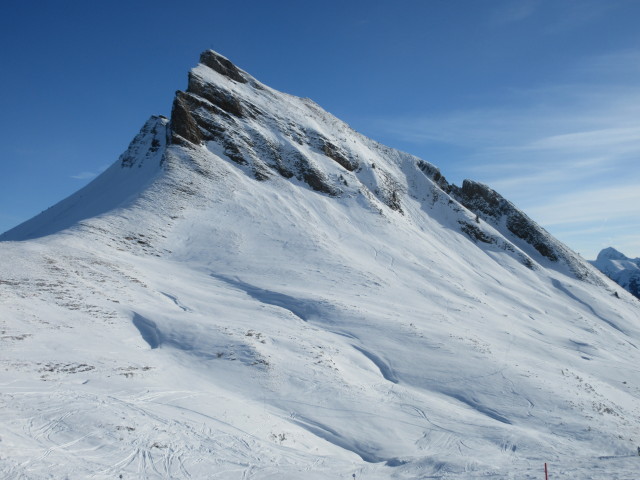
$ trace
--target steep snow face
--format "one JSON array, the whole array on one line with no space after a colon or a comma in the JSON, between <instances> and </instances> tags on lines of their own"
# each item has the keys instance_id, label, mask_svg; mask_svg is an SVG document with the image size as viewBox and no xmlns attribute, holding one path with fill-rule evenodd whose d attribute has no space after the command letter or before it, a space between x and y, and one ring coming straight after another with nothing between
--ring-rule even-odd
<instances>
[{"instance_id":1,"label":"steep snow face","mask_svg":"<svg viewBox=\"0 0 640 480\"><path fill-rule=\"evenodd\" d=\"M509 225L517 209L509 205L489 210L447 183L434 165L368 140L312 103L268 88L215 52L205 52L190 76L187 92L177 92L170 123L158 118L156 131L147 125L120 160L79 195L62 201L71 219L45 211L29 229L6 233L0 245L0 400L1 476L10 478L93 477L308 479L345 478L538 478L545 461L556 479L636 478L640 388L638 302L624 291L615 297L611 283L586 264L587 275L577 275L556 240L544 237L529 218L532 235L517 235ZM550 242L556 261L540 253L540 242ZM101 205L93 216L86 214L88 204ZM118 194L120 184L132 186Z\"/></svg>"},{"instance_id":2,"label":"steep snow face","mask_svg":"<svg viewBox=\"0 0 640 480\"><path fill-rule=\"evenodd\" d=\"M632 259L627 257L622 253L611 247L602 250L598 255L596 260L590 262L602 272L636 297L640 299L640 258Z\"/></svg>"},{"instance_id":3,"label":"steep snow face","mask_svg":"<svg viewBox=\"0 0 640 480\"><path fill-rule=\"evenodd\" d=\"M118 161L85 187L35 217L0 235L0 241L30 239L52 234L73 226L77 226L81 221L96 217L119 208L126 208L137 201L148 185L160 172L167 139L167 118L153 115L145 124Z\"/></svg>"},{"instance_id":4,"label":"steep snow face","mask_svg":"<svg viewBox=\"0 0 640 480\"><path fill-rule=\"evenodd\" d=\"M609 247L602 250L598 255L596 261L617 260L628 260L628 258L622 253L612 247Z\"/></svg>"}]
</instances>

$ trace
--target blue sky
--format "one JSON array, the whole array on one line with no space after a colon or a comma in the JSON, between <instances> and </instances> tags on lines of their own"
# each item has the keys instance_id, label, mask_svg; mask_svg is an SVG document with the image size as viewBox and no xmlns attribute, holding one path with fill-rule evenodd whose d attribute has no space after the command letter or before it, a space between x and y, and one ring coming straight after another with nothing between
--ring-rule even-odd
<instances>
[{"instance_id":1,"label":"blue sky","mask_svg":"<svg viewBox=\"0 0 640 480\"><path fill-rule=\"evenodd\" d=\"M185 88L187 75L203 49L214 48L270 87L312 99L365 135L435 163L449 180L459 185L464 177L488 183L585 258L593 258L601 248L612 245L632 257L640 255L640 0L535 0L255 1L7 1L0 17L0 109L0 232L12 228L81 187L117 158L151 113L169 115L174 91Z\"/></svg>"}]
</instances>

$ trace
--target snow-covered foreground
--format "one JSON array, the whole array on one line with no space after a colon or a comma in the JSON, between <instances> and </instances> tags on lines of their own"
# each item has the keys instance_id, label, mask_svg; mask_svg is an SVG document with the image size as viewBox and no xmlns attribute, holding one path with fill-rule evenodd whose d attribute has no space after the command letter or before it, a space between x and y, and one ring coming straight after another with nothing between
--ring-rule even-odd
<instances>
[{"instance_id":1,"label":"snow-covered foreground","mask_svg":"<svg viewBox=\"0 0 640 480\"><path fill-rule=\"evenodd\" d=\"M344 173L345 195L318 193L294 177L257 181L212 142L194 146L174 145L151 152L133 152L144 167L116 165L82 193L3 239L34 238L0 243L0 477L5 478L106 478L317 479L344 478L375 479L541 479L547 462L552 479L637 479L640 465L636 450L640 442L640 335L638 302L594 273L595 282L582 280L464 208L422 173L407 173L411 157L377 149L339 124L310 119L305 127L321 129L326 138L345 138L374 167ZM402 209L390 208L366 188L382 170L400 184ZM153 136L167 123L158 119L144 127ZM466 218L478 229L475 239L463 232ZM292 106L284 115L302 124ZM126 194L114 187L127 178ZM294 106L307 101L284 96ZM484 234L498 241L478 241Z\"/></svg>"}]
</instances>

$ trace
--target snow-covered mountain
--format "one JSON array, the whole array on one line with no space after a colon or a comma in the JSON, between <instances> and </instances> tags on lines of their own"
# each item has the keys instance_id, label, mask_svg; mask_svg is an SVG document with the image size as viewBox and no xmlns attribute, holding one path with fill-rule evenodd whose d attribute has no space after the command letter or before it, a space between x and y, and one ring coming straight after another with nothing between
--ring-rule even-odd
<instances>
[{"instance_id":1,"label":"snow-covered mountain","mask_svg":"<svg viewBox=\"0 0 640 480\"><path fill-rule=\"evenodd\" d=\"M602 272L636 297L640 299L640 258L631 259L612 247L604 248L598 255L597 259L589 262Z\"/></svg>"},{"instance_id":2,"label":"snow-covered mountain","mask_svg":"<svg viewBox=\"0 0 640 480\"><path fill-rule=\"evenodd\" d=\"M466 180L461 187L449 184L434 165L366 138L310 101L270 89L214 51L206 51L190 74L187 90L176 94L170 119L153 116L114 165L85 188L0 237L0 402L0 475L7 478L136 478L305 479L539 478L547 461L554 479L637 478L640 410L640 307L625 291L616 296L611 282L488 186Z\"/></svg>"}]
</instances>

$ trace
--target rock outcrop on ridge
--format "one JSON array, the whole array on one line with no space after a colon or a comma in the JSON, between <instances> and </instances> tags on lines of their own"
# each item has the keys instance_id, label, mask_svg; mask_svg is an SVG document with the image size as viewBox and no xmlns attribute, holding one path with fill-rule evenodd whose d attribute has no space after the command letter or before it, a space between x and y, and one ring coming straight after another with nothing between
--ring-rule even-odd
<instances>
[{"instance_id":1,"label":"rock outcrop on ridge","mask_svg":"<svg viewBox=\"0 0 640 480\"><path fill-rule=\"evenodd\" d=\"M343 123L340 127L348 133L341 138L332 138L319 126L323 123L341 124L308 99L296 99L295 113L305 119L314 119L315 128L301 127L306 124L290 114L292 109L285 109L286 115L278 115L282 110L272 107L278 102L292 103L287 96L270 89L217 53L209 49L200 56L200 65L190 73L187 90L176 93L171 116L171 143L178 145L204 145L210 142L218 145L229 159L242 167L257 180L264 181L275 175L304 182L315 191L333 196L362 195L377 199L387 207L402 214L404 197L418 198L425 193L408 185L407 170L399 172L368 160L366 152L354 147L353 137L384 155L392 150L363 138ZM477 222L459 221L461 231L480 243L498 244L511 251L516 251L525 264L533 266L532 258L568 270L581 279L601 283L586 262L557 240L511 203L488 186L469 180L464 181L462 187L450 185L437 167L407 154L392 151L413 172L422 171L439 191L459 207L458 202L474 215ZM480 218L507 237L508 243L501 242L477 224ZM322 158L331 160L336 163L328 169Z\"/></svg>"}]
</instances>

